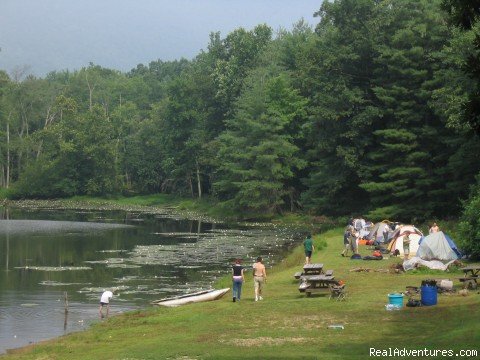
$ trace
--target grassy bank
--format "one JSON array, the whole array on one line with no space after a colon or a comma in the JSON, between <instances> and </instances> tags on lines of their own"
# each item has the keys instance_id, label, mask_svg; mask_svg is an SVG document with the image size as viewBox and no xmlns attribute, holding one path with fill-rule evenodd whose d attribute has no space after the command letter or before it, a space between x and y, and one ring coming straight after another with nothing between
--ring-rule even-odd
<instances>
[{"instance_id":1,"label":"grassy bank","mask_svg":"<svg viewBox=\"0 0 480 360\"><path fill-rule=\"evenodd\" d=\"M109 198L78 196L66 199L55 199L41 200L35 199L13 200L0 197L0 205L7 205L15 207L31 209L54 209L95 211L112 210L126 211L132 213L139 212L164 215L169 214L176 217L199 220L207 222L229 222L238 224L242 221L238 215L223 208L208 198L200 199L188 199L165 194L156 194L127 197L118 196ZM284 227L297 228L304 231L318 232L333 228L337 222L345 223L346 219L338 219L334 220L324 217L317 217L301 213L285 213L267 217L265 216L256 217L255 222L251 219L243 224L250 225L279 225Z\"/></svg>"},{"instance_id":2,"label":"grassy bank","mask_svg":"<svg viewBox=\"0 0 480 360\"><path fill-rule=\"evenodd\" d=\"M20 207L34 208L39 207L44 208L67 209L115 210L136 211L154 213L158 210L160 213L171 212L187 218L202 218L213 221L218 220L237 221L243 217L233 212L207 197L200 199L184 198L166 194L141 195L128 197L122 196L117 196L108 198L104 198L84 196L77 196L66 199L40 200L9 200L5 190L3 195L0 188L0 205L5 204L9 204ZM299 213L287 213L274 215L258 214L254 216L255 220L277 223L284 225L299 225L314 228L322 227L326 223L331 223L330 219L323 217L313 217L305 214ZM347 219L342 219L343 224ZM252 215L248 220L252 220Z\"/></svg>"},{"instance_id":3,"label":"grassy bank","mask_svg":"<svg viewBox=\"0 0 480 360\"><path fill-rule=\"evenodd\" d=\"M263 302L253 302L253 283L250 275L244 287L242 301L233 304L229 294L222 299L214 302L194 304L178 308L153 308L113 317L95 325L89 330L18 350L2 357L2 359L210 359L367 359L370 348L443 349L458 352L469 348L479 351L480 337L478 326L480 295L472 291L468 296L452 295L439 295L437 306L414 308L405 308L400 311L386 311L387 293L404 290L407 285L419 286L423 278L454 278L462 276L460 272L444 273L431 271L403 274L387 273L373 270L387 269L401 260L393 258L380 261L355 261L339 256L342 245L341 229L336 229L315 237L317 248L312 261L324 263L327 269L333 269L336 278L346 281L349 295L347 301L339 302L320 296L306 297L298 291L298 281L293 280L293 274L301 269L304 257L301 248L297 248L280 265L268 270L269 275ZM330 324L344 324L344 330L327 329ZM349 270L360 267L371 268L371 272L353 272ZM218 288L231 286L227 278L218 283ZM370 252L362 247L361 252L365 255Z\"/></svg>"}]
</instances>

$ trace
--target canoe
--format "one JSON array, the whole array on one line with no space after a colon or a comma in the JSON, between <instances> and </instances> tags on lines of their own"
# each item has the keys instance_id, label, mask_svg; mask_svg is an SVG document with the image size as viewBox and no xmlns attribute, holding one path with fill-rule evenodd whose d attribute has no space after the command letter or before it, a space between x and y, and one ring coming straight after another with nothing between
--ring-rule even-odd
<instances>
[{"instance_id":1,"label":"canoe","mask_svg":"<svg viewBox=\"0 0 480 360\"><path fill-rule=\"evenodd\" d=\"M153 305L165 306L170 307L174 307L191 303L203 302L208 301L216 300L220 298L230 290L228 287L223 289L217 290L213 289L179 296L175 297L162 299L158 300L152 302Z\"/></svg>"}]
</instances>

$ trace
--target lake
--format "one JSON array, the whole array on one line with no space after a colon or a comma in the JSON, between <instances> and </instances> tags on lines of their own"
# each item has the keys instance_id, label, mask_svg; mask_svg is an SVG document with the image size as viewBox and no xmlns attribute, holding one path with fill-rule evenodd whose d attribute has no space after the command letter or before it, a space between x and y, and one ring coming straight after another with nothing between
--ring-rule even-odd
<instances>
[{"instance_id":1,"label":"lake","mask_svg":"<svg viewBox=\"0 0 480 360\"><path fill-rule=\"evenodd\" d=\"M110 310L111 315L150 306L151 301L162 298L211 288L217 279L229 273L233 258L243 258L245 266L250 266L258 255L264 257L267 267L279 261L294 242L294 234L267 226L228 226L224 224L182 219L168 214L154 214L119 211L67 210L0 208L0 353L4 353L7 349L19 347L84 329L94 322L100 321L98 310L100 296L104 289L118 288L118 292L112 300ZM68 307L67 316L65 311L66 303Z\"/></svg>"}]
</instances>

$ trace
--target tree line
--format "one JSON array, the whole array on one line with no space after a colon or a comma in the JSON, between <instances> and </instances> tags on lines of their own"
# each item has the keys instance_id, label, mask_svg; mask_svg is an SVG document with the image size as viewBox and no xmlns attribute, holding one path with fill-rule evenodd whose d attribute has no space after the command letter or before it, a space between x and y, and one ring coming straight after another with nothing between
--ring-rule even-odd
<instances>
[{"instance_id":1,"label":"tree line","mask_svg":"<svg viewBox=\"0 0 480 360\"><path fill-rule=\"evenodd\" d=\"M362 214L373 219L418 220L459 215L466 203L480 170L479 111L479 25L475 21L476 6L452 0L338 0L324 2L315 14L318 23L313 27L301 20L290 30L274 31L265 24L250 30L239 28L223 37L218 33L211 33L208 47L191 60L153 61L125 73L93 64L76 71L54 71L42 78L0 71L0 183L12 197L49 198L89 195L168 193L200 198L207 195L229 210L244 216L302 210L328 215Z\"/></svg>"}]
</instances>

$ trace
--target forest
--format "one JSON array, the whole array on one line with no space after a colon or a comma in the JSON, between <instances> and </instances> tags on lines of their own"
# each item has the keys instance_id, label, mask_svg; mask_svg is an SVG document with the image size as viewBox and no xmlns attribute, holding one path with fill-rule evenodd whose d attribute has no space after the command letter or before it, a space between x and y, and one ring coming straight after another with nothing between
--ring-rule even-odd
<instances>
[{"instance_id":1,"label":"forest","mask_svg":"<svg viewBox=\"0 0 480 360\"><path fill-rule=\"evenodd\" d=\"M126 73L92 64L75 71L54 71L42 78L29 75L20 68L9 74L0 70L0 186L10 198L57 198L85 195L97 196L163 193L200 198L207 197L238 214L273 214L288 211L303 211L330 216L361 214L371 219L422 220L437 218L461 217L465 229L479 239L480 188L478 184L480 144L480 24L475 18L480 12L479 1L433 0L337 0L324 2L315 14L318 24L311 25L299 20L291 30L274 30L262 23L250 30L239 28L224 36L211 32L208 47L191 60L155 61L137 66Z\"/></svg>"}]
</instances>

